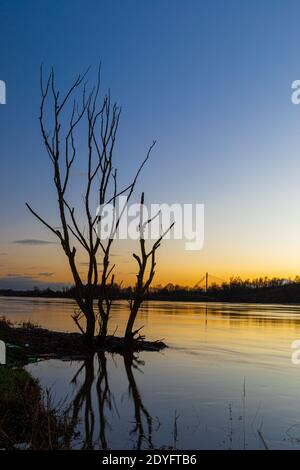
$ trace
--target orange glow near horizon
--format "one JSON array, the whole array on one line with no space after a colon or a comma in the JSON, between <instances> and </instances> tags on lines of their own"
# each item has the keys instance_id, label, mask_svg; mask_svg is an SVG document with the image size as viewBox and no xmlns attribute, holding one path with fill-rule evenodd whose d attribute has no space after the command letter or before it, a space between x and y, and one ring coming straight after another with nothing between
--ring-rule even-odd
<instances>
[{"instance_id":1,"label":"orange glow near horizon","mask_svg":"<svg viewBox=\"0 0 300 470\"><path fill-rule=\"evenodd\" d=\"M236 249L234 255L217 252L211 253L211 250L205 248L198 252L184 251L178 242L169 242L165 241L157 257L157 266L156 273L152 286L165 285L169 283L192 287L203 277L206 272L219 279L218 284L238 275L242 279L262 277L268 277L293 278L299 274L297 258L289 256L284 259L283 253L275 257L267 253L263 254L261 249L255 257L254 253L243 254ZM2 254L0 262L0 278L26 278L42 282L45 287L54 283L72 284L73 282L67 261L59 245L35 246L10 245L5 246L6 252ZM132 251L126 245L126 250L119 250L117 254L111 258L111 262L116 264L116 282L123 282L123 285L134 285L137 267L135 261L132 257ZM86 260L78 253L78 267L81 276L85 279L86 273Z\"/></svg>"}]
</instances>

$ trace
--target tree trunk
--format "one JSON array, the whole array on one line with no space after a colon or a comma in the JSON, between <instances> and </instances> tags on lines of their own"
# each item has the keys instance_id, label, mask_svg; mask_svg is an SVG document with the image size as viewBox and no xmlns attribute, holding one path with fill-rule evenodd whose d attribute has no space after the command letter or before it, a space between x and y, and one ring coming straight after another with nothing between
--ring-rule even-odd
<instances>
[{"instance_id":1,"label":"tree trunk","mask_svg":"<svg viewBox=\"0 0 300 470\"><path fill-rule=\"evenodd\" d=\"M108 320L109 316L106 314L102 314L101 317L101 327L99 335L100 341L102 341L106 338L107 334L108 324Z\"/></svg>"},{"instance_id":2,"label":"tree trunk","mask_svg":"<svg viewBox=\"0 0 300 470\"><path fill-rule=\"evenodd\" d=\"M95 332L95 317L93 312L89 312L86 316L86 325L85 340L88 345L91 346L93 345Z\"/></svg>"},{"instance_id":3,"label":"tree trunk","mask_svg":"<svg viewBox=\"0 0 300 470\"><path fill-rule=\"evenodd\" d=\"M133 337L132 330L133 332L133 327L135 322L138 311L138 307L133 307L130 313L127 324L125 334L125 342L129 342L132 341Z\"/></svg>"}]
</instances>

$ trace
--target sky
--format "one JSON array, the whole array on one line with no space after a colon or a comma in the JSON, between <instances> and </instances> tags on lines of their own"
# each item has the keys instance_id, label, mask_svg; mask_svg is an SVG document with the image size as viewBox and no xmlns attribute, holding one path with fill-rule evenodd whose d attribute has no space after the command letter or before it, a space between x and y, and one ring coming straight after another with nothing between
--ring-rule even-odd
<instances>
[{"instance_id":1,"label":"sky","mask_svg":"<svg viewBox=\"0 0 300 470\"><path fill-rule=\"evenodd\" d=\"M205 207L205 238L203 250L186 252L183 241L164 241L159 253L155 284L177 283L183 285L194 285L206 271L219 278L269 276L292 277L300 273L300 107L291 103L291 83L300 78L299 28L300 2L292 0L95 0L78 1L0 0L0 80L6 81L7 103L0 106L0 218L0 287L29 288L33 286L59 286L72 282L68 266L60 247L51 234L35 220L25 207L26 200L52 221L58 221L55 195L52 185L51 168L44 149L39 129L39 69L42 62L46 68L54 67L59 87L64 91L78 74L91 65L91 81L96 74L99 61L102 65L103 90L110 88L113 99L123 106L116 155L122 181L129 181L152 141L158 141L137 186L137 194L144 190L148 201L154 203L203 203ZM134 282L136 268L131 252L134 246L119 243L115 254L118 280L130 285ZM78 259L83 271L86 259Z\"/></svg>"}]
</instances>

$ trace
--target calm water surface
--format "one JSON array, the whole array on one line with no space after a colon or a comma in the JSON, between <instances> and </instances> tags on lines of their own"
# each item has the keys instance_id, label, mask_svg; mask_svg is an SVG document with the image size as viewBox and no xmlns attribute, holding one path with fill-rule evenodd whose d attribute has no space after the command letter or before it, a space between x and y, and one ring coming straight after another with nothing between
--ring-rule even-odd
<instances>
[{"instance_id":1,"label":"calm water surface","mask_svg":"<svg viewBox=\"0 0 300 470\"><path fill-rule=\"evenodd\" d=\"M107 448L114 449L175 447L179 449L264 449L264 440L269 449L300 448L300 367L291 363L291 342L300 338L300 306L241 304L162 302L147 302L143 308L138 321L149 339L163 339L170 347L161 353L146 352L133 356L103 354L86 361L66 361L50 360L27 366L31 373L40 380L43 387L50 388L55 402L68 408L70 415L80 420L77 428L80 433L72 445L76 448ZM13 321L29 320L51 329L63 331L77 331L71 319L74 307L72 301L39 299L0 298L0 315L5 315ZM122 334L127 316L127 302L116 302L112 317L111 332L118 326L117 334Z\"/></svg>"}]
</instances>

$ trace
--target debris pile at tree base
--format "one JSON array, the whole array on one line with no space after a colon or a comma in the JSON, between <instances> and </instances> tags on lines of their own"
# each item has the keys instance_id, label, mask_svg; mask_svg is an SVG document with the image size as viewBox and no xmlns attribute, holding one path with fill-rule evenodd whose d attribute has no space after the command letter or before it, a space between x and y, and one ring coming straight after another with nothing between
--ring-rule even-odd
<instances>
[{"instance_id":1,"label":"debris pile at tree base","mask_svg":"<svg viewBox=\"0 0 300 470\"><path fill-rule=\"evenodd\" d=\"M167 347L162 341L148 341L141 339L134 340L129 344L124 341L124 338L113 336L107 336L104 341L100 342L96 336L93 346L89 347L84 343L84 337L79 333L74 333L58 332L32 326L23 326L17 327L1 320L0 323L0 339L7 343L8 354L12 351L17 354L19 348L21 356L28 359L35 358L49 359L54 358L64 359L68 358L77 359L83 359L95 352L100 351L123 354L127 351L160 351Z\"/></svg>"}]
</instances>

